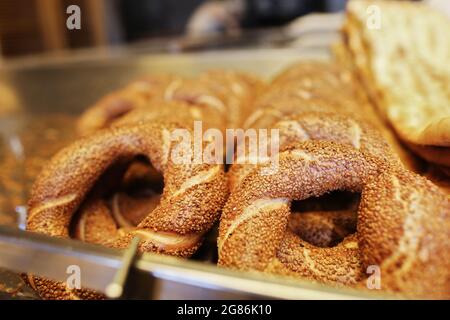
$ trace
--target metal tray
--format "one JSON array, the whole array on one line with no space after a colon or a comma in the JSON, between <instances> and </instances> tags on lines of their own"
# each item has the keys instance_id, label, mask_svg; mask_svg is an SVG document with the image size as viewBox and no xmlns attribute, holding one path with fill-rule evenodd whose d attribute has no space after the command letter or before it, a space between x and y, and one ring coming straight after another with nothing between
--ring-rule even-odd
<instances>
[{"instance_id":1,"label":"metal tray","mask_svg":"<svg viewBox=\"0 0 450 320\"><path fill-rule=\"evenodd\" d=\"M74 58L27 60L0 68L0 105L5 110L2 115L0 106L0 174L0 224L6 224L11 227L0 227L0 267L19 272L30 272L56 279L66 279L66 266L71 263L81 266L85 272L81 282L95 289L105 291L108 285L117 281L127 288L127 297L164 299L179 298L203 299L232 298L347 299L379 297L365 292L343 289L339 289L281 277L231 271L216 267L211 261L211 251L216 249L214 234L192 261L149 254L137 258L131 247L126 253L70 240L55 239L20 231L16 226L23 227L27 194L31 183L45 161L62 146L74 138L73 127L73 118L100 97L141 75L164 72L193 75L208 69L221 68L245 71L268 77L292 63L306 59L329 59L329 50L315 48L310 50L276 49L236 50L200 53L149 55L127 53L102 55L84 55ZM12 274L0 272L0 291L10 293L6 298L17 292L5 281ZM33 298L32 294L18 290L20 298ZM1 290L6 286L9 290Z\"/></svg>"}]
</instances>

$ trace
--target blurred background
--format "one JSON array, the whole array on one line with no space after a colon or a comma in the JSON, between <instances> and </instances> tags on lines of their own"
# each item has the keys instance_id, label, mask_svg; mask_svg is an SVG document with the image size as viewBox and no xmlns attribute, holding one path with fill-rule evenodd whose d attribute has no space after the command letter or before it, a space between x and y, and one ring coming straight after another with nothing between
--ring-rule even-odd
<instances>
[{"instance_id":1,"label":"blurred background","mask_svg":"<svg viewBox=\"0 0 450 320\"><path fill-rule=\"evenodd\" d=\"M0 0L0 52L3 57L7 58L45 52L61 52L78 48L114 46L132 43L141 44L145 43L156 50L166 50L169 45L166 41L171 40L170 48L183 39L198 39L195 43L199 45L199 38L211 39L220 35L235 39L242 38L245 30L254 30L269 29L284 25L298 17L313 12L337 12L345 7L345 0L189 0L72 0ZM78 5L81 13L81 29L68 30L66 22L70 15L66 11L70 5ZM243 38L243 43L253 37Z\"/></svg>"},{"instance_id":2,"label":"blurred background","mask_svg":"<svg viewBox=\"0 0 450 320\"><path fill-rule=\"evenodd\" d=\"M273 45L284 46L302 35L319 31L339 29L341 15L337 14L345 8L346 0L158 0L0 0L0 60L40 53L65 54L75 49L95 48L128 47L132 46L154 52L183 51L208 48L223 48L229 46L268 46ZM74 5L79 9L79 29L69 29L66 25L73 12L67 9ZM450 14L450 0L424 0L436 6ZM315 45L314 33L305 41Z\"/></svg>"}]
</instances>

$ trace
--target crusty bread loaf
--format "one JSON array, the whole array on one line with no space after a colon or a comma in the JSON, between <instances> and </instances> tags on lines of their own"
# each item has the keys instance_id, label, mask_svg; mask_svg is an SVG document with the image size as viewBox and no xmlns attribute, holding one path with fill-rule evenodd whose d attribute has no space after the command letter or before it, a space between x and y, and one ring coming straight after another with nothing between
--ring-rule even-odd
<instances>
[{"instance_id":1,"label":"crusty bread loaf","mask_svg":"<svg viewBox=\"0 0 450 320\"><path fill-rule=\"evenodd\" d=\"M430 160L428 149L422 146L436 146L446 148L450 148L450 37L448 33L450 29L450 20L445 16L422 4L404 2L352 1L348 6L346 21L344 27L344 36L359 74L381 113L392 126L400 138L408 145L412 145L415 152ZM372 28L368 25L369 13L379 14L380 25ZM439 158L439 164L450 166L450 157ZM369 6L376 6L379 10L368 11Z\"/></svg>"}]
</instances>

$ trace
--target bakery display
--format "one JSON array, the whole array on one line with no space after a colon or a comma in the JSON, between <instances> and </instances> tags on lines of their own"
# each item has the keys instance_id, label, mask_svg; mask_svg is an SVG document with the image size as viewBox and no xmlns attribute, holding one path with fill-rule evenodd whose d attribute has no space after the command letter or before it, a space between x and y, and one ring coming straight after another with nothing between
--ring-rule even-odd
<instances>
[{"instance_id":1,"label":"bakery display","mask_svg":"<svg viewBox=\"0 0 450 320\"><path fill-rule=\"evenodd\" d=\"M67 68L50 74L49 93L34 89L35 81L28 69L10 79L31 78L27 86L15 88L25 115L1 145L0 209L18 213L7 221L0 214L0 223L19 224L30 233L14 230L33 243L49 241L49 247L65 246L71 259L58 258L58 267L40 259L39 264L14 270L42 299L89 299L128 298L128 280L152 298L183 283L175 297L191 297L186 284L218 291L260 296L289 298L358 297L450 299L450 156L448 146L449 103L448 36L440 30L450 28L444 17L421 4L361 0L349 2L339 42L333 45L331 58L296 54L287 62L269 52L270 59L256 59L256 49L243 59L240 50L235 61L225 51L222 63L216 63L217 53L140 57L116 67L107 63L92 72L92 64L76 66L85 69L82 77L67 80ZM81 264L83 274L89 267L89 280L74 288L64 281L66 262L79 261L82 252L97 262L109 254L122 264L105 272L101 263ZM373 5L382 16L380 29L366 24ZM145 265L142 273L151 278L152 288L128 275ZM125 289L116 295L105 290L112 281ZM111 278L123 271L129 277L117 282ZM24 255L10 254L14 265L36 247ZM87 92L82 96L68 97L74 92ZM67 109L60 110L62 98ZM57 101L49 109L49 99ZM28 116L30 105L36 106Z\"/></svg>"},{"instance_id":2,"label":"bakery display","mask_svg":"<svg viewBox=\"0 0 450 320\"><path fill-rule=\"evenodd\" d=\"M279 170L273 175L263 174L264 165L233 165L229 171L231 195L222 212L218 244L220 265L242 270L255 270L310 279L316 282L365 288L370 266L377 266L381 272L384 290L410 297L424 297L447 298L449 293L448 272L450 268L450 256L433 261L439 252L449 252L450 206L446 193L425 179L409 171L394 153L369 116L356 107L352 110L350 106L357 106L357 98L350 89L351 82L340 81L332 82L333 68L325 64L306 64L296 66L277 77L269 87L267 94L273 102L269 108L261 109L254 123L279 129L280 139ZM307 221L302 225L303 212L295 214L292 210L292 202L321 196L336 189L362 193L359 207L336 212L306 212ZM327 90L315 93L322 87L332 86L337 95L327 95ZM304 100L313 102L297 103L295 97L299 92ZM314 100L318 100L323 103L313 111ZM284 78L288 80L284 87L278 82ZM336 244L336 230L340 230L341 235ZM352 220L356 227L353 231L345 231L351 228ZM310 226L313 219L318 227ZM323 246L323 241L334 244ZM346 220L346 227L339 219ZM282 100L287 94L291 98ZM267 101L263 94L261 101ZM277 92L281 99L276 99Z\"/></svg>"},{"instance_id":3,"label":"bakery display","mask_svg":"<svg viewBox=\"0 0 450 320\"><path fill-rule=\"evenodd\" d=\"M345 286L367 291L368 270L376 265L382 276L383 292L412 298L421 297L446 298L449 294L449 259L450 204L447 194L428 180L410 171L383 134L382 123L362 94L353 75L348 69L329 62L307 61L292 66L268 83L249 75L225 71L206 72L194 78L159 76L158 88L141 84L136 101L136 82L90 107L78 120L78 132L82 137L56 154L37 178L30 197L27 230L59 237L68 237L113 248L126 248L134 236L139 236L139 252L154 252L188 258L200 247L204 235L220 217L218 240L218 266L247 271L252 270L302 279L334 286ZM213 163L198 162L178 163L172 153L178 142L170 134L184 128L194 139L184 143L188 150L195 150L195 121L203 123L203 130L216 129L224 135L226 129L276 129L278 133L277 169L274 173L265 174L270 158L261 158L255 163L235 162L225 168L223 162ZM27 281L43 298L69 299L102 298L101 294L85 289L69 289L63 284L28 274ZM321 198L332 192L348 192L326 199ZM268 149L271 139L267 139L258 147ZM250 152L249 139L244 139L245 151ZM121 104L129 106L118 111L113 107Z\"/></svg>"}]
</instances>

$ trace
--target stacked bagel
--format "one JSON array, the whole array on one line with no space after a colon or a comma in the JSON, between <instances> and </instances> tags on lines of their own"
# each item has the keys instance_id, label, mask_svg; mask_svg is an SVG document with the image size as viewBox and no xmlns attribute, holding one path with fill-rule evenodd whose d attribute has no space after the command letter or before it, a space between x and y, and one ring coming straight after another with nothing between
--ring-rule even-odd
<instances>
[{"instance_id":1,"label":"stacked bagel","mask_svg":"<svg viewBox=\"0 0 450 320\"><path fill-rule=\"evenodd\" d=\"M126 248L134 237L140 237L139 250L188 258L201 246L203 237L219 218L218 266L278 274L334 285L366 288L370 270L378 269L381 279L381 288L387 291L413 297L450 297L450 204L446 195L428 180L408 170L386 139L386 131L349 71L331 63L308 61L291 67L273 79L269 85L250 75L227 71L210 71L193 78L165 75L143 78L103 98L84 112L77 124L80 138L53 157L38 177L32 189L26 229L58 237L69 237L114 248ZM192 133L195 121L201 121L203 130L217 129L224 134L226 129L277 131L277 148L267 157L257 156L256 162L234 162L226 171L223 163L177 162L173 156L175 146L171 133L182 128ZM61 283L28 275L27 280L44 298L59 299L102 298L102 294L86 289L72 289ZM275 138L259 139L261 149L268 148ZM194 141L183 142L188 149L195 149ZM233 152L240 146L232 145L226 152ZM268 170L275 158L277 167ZM249 140L243 139L245 151Z\"/></svg>"},{"instance_id":2,"label":"stacked bagel","mask_svg":"<svg viewBox=\"0 0 450 320\"><path fill-rule=\"evenodd\" d=\"M62 150L53 157L37 178L32 189L27 220L27 230L65 238L69 237L114 248L126 248L134 236L140 238L139 251L144 252L155 252L188 258L198 249L206 232L214 225L229 194L223 163L177 162L173 154L175 147L185 146L189 151L194 149L194 141L174 141L172 134L181 128L192 136L193 121L201 121L203 129L214 128L221 130L231 126L238 126L248 112L254 96L264 84L260 80L248 75L233 72L211 71L194 78L185 78L165 75L150 77L136 81L126 87L103 98L89 109L80 117L77 126L81 138ZM85 289L71 289L64 284L28 275L27 280L44 298L59 299L100 298L101 294Z\"/></svg>"},{"instance_id":3,"label":"stacked bagel","mask_svg":"<svg viewBox=\"0 0 450 320\"><path fill-rule=\"evenodd\" d=\"M333 285L342 285L371 289L375 271L383 290L410 297L427 297L448 298L450 294L450 203L445 193L431 182L407 169L385 140L373 117L373 112L366 111L357 94L353 89L357 87L347 72L327 63L314 62L295 65L274 79L264 95L255 102L256 109L246 122L247 126L279 129L278 169L272 175L264 172L269 164L262 161L257 166L246 164L233 164L229 172L231 194L222 212L218 241L219 265L244 270L252 270L292 276ZM361 194L359 206L352 200L349 206L323 209L323 205L336 200L319 198L323 202L313 205L306 205L297 213L295 202L322 196L334 191L345 191Z\"/></svg>"}]
</instances>

